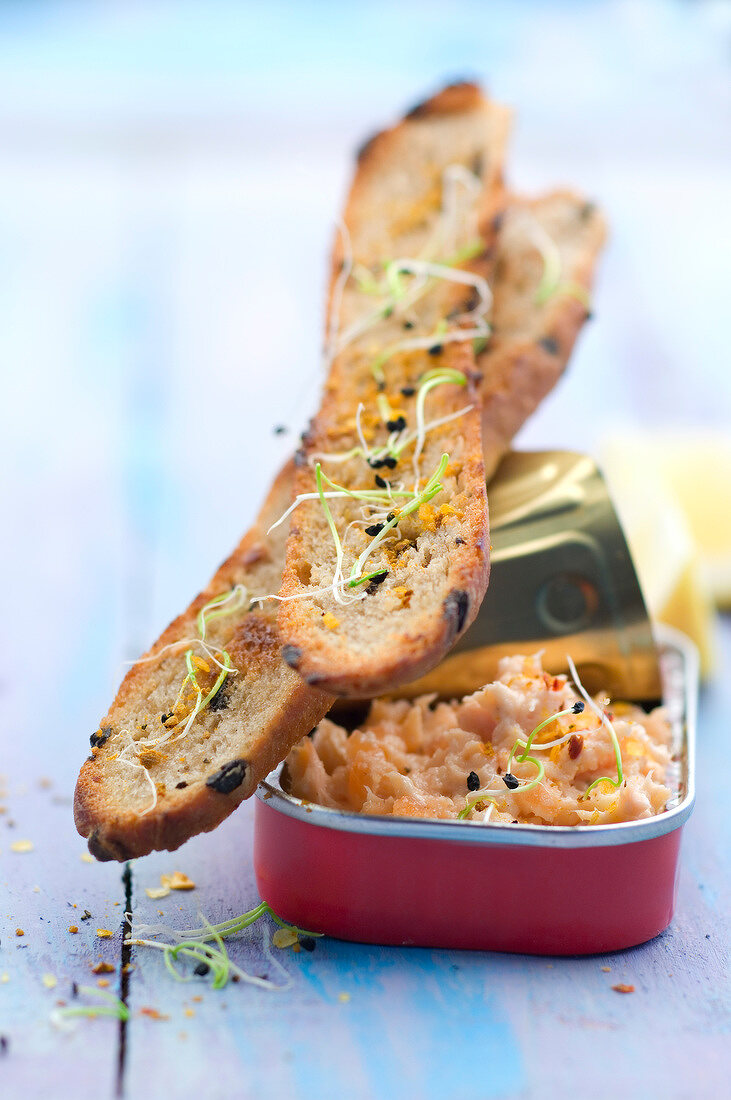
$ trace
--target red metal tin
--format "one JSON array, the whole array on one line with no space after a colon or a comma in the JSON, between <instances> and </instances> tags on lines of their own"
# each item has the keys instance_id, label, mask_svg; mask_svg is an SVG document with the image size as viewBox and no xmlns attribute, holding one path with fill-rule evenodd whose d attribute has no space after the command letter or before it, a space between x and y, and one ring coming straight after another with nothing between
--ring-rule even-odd
<instances>
[{"instance_id":1,"label":"red metal tin","mask_svg":"<svg viewBox=\"0 0 731 1100\"><path fill-rule=\"evenodd\" d=\"M257 793L254 859L259 893L285 921L344 939L376 943L493 950L552 955L573 955L612 951L647 941L667 927L674 911L681 830L692 809L697 660L692 645L675 631L659 629L664 700L673 722L679 764L678 793L666 812L652 819L597 827L563 827L462 823L361 815L306 805L282 791L275 772Z\"/></svg>"}]
</instances>

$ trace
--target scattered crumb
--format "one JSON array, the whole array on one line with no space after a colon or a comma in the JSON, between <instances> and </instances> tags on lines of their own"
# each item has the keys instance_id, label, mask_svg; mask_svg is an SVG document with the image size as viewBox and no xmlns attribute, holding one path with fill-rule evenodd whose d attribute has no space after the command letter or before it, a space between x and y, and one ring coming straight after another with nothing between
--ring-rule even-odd
<instances>
[{"instance_id":1,"label":"scattered crumb","mask_svg":"<svg viewBox=\"0 0 731 1100\"><path fill-rule=\"evenodd\" d=\"M50 778L42 777L38 782L38 786L42 789L50 789L52 786L52 782Z\"/></svg>"},{"instance_id":2,"label":"scattered crumb","mask_svg":"<svg viewBox=\"0 0 731 1100\"><path fill-rule=\"evenodd\" d=\"M99 938L111 938L113 934L111 930L105 929L97 929L96 934Z\"/></svg>"},{"instance_id":3,"label":"scattered crumb","mask_svg":"<svg viewBox=\"0 0 731 1100\"><path fill-rule=\"evenodd\" d=\"M87 863L94 863L94 859L92 855L87 851L83 851L80 856L81 861Z\"/></svg>"},{"instance_id":4,"label":"scattered crumb","mask_svg":"<svg viewBox=\"0 0 731 1100\"><path fill-rule=\"evenodd\" d=\"M634 985L622 983L611 986L613 991L624 994L634 993L635 989Z\"/></svg>"},{"instance_id":5,"label":"scattered crumb","mask_svg":"<svg viewBox=\"0 0 731 1100\"><path fill-rule=\"evenodd\" d=\"M186 875L179 871L175 871L171 876L161 875L161 884L168 887L172 890L191 890L195 888L195 883Z\"/></svg>"},{"instance_id":6,"label":"scattered crumb","mask_svg":"<svg viewBox=\"0 0 731 1100\"><path fill-rule=\"evenodd\" d=\"M56 987L57 983L57 978L53 974L49 973L44 973L42 976L42 982L45 988L52 989Z\"/></svg>"},{"instance_id":7,"label":"scattered crumb","mask_svg":"<svg viewBox=\"0 0 731 1100\"><path fill-rule=\"evenodd\" d=\"M70 925L68 931L72 934L76 934L80 931L79 930L77 925Z\"/></svg>"},{"instance_id":8,"label":"scattered crumb","mask_svg":"<svg viewBox=\"0 0 731 1100\"><path fill-rule=\"evenodd\" d=\"M110 983L109 979L103 978L99 978L97 981L97 985L102 988L106 988L109 987Z\"/></svg>"},{"instance_id":9,"label":"scattered crumb","mask_svg":"<svg viewBox=\"0 0 731 1100\"><path fill-rule=\"evenodd\" d=\"M604 966L600 968L602 969L601 970L606 973L609 973L611 969L609 966Z\"/></svg>"},{"instance_id":10,"label":"scattered crumb","mask_svg":"<svg viewBox=\"0 0 731 1100\"><path fill-rule=\"evenodd\" d=\"M40 893L40 886L36 885L32 887L32 892L36 893Z\"/></svg>"},{"instance_id":11,"label":"scattered crumb","mask_svg":"<svg viewBox=\"0 0 731 1100\"><path fill-rule=\"evenodd\" d=\"M105 961L101 961L91 967L92 973L97 974L114 973L115 967L111 964Z\"/></svg>"},{"instance_id":12,"label":"scattered crumb","mask_svg":"<svg viewBox=\"0 0 731 1100\"><path fill-rule=\"evenodd\" d=\"M148 1017L152 1019L161 1020L166 1020L170 1017L161 1013L153 1007L147 1006L143 1006L139 1011L140 1015Z\"/></svg>"},{"instance_id":13,"label":"scattered crumb","mask_svg":"<svg viewBox=\"0 0 731 1100\"><path fill-rule=\"evenodd\" d=\"M187 1017L191 1018L195 1016L195 1010L191 1008L185 1008L184 1011L184 1015Z\"/></svg>"},{"instance_id":14,"label":"scattered crumb","mask_svg":"<svg viewBox=\"0 0 731 1100\"><path fill-rule=\"evenodd\" d=\"M152 899L159 899L167 896L171 893L169 885L157 887L145 888L146 895Z\"/></svg>"},{"instance_id":15,"label":"scattered crumb","mask_svg":"<svg viewBox=\"0 0 731 1100\"><path fill-rule=\"evenodd\" d=\"M338 996L338 1000L342 1003L347 1003L351 1000L351 995L346 992L341 992Z\"/></svg>"},{"instance_id":16,"label":"scattered crumb","mask_svg":"<svg viewBox=\"0 0 731 1100\"><path fill-rule=\"evenodd\" d=\"M272 938L272 942L277 948L284 949L297 943L297 934L289 929L283 928L279 928L274 934Z\"/></svg>"},{"instance_id":17,"label":"scattered crumb","mask_svg":"<svg viewBox=\"0 0 731 1100\"><path fill-rule=\"evenodd\" d=\"M199 1003L203 1001L203 997L200 995L196 995L191 998L193 1002Z\"/></svg>"},{"instance_id":18,"label":"scattered crumb","mask_svg":"<svg viewBox=\"0 0 731 1100\"><path fill-rule=\"evenodd\" d=\"M16 928L15 936L19 937L23 937L25 933L23 929L21 928Z\"/></svg>"},{"instance_id":19,"label":"scattered crumb","mask_svg":"<svg viewBox=\"0 0 731 1100\"><path fill-rule=\"evenodd\" d=\"M27 839L23 839L13 842L10 846L12 852L19 853L26 853L34 850L34 845L32 841Z\"/></svg>"}]
</instances>

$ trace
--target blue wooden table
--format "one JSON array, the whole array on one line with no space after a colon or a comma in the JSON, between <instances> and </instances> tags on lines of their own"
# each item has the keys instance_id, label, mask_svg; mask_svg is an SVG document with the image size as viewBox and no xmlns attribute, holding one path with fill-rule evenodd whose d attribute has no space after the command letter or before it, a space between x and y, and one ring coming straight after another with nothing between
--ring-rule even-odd
<instances>
[{"instance_id":1,"label":"blue wooden table","mask_svg":"<svg viewBox=\"0 0 731 1100\"><path fill-rule=\"evenodd\" d=\"M728 10L719 5L607 3L398 5L211 4L84 9L74 4L5 5L0 13L0 357L2 369L2 662L0 672L0 1094L4 1098L170 1097L535 1098L715 1098L728 1094L730 1055L728 735L731 623L720 623L722 663L700 698L697 808L685 834L676 918L668 931L648 945L607 957L557 959L373 947L321 940L313 953L276 952L292 983L285 994L235 984L214 992L204 979L178 986L151 950L122 957L123 912L182 926L234 916L257 902L251 862L252 805L245 805L214 833L125 867L89 863L71 818L75 774L123 669L200 586L239 536L316 398L324 258L355 140L444 77L474 71L519 111L510 177L526 191L568 181L601 198L614 227L591 326L563 384L522 434L522 445L598 449L604 432L618 423L729 425L726 312L727 262L720 249L731 171L726 144ZM100 978L128 1001L130 1020L88 1019L62 1033L48 1019L58 1001L71 1002L72 983L96 985ZM277 978L256 930L229 950L242 967ZM153 900L145 893L175 869L190 876L196 889Z\"/></svg>"}]
</instances>

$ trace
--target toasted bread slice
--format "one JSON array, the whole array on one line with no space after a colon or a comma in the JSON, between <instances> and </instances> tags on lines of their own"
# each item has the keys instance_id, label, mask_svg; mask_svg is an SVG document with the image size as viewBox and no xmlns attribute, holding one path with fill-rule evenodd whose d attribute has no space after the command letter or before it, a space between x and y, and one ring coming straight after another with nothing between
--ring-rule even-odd
<instances>
[{"instance_id":1,"label":"toasted bread slice","mask_svg":"<svg viewBox=\"0 0 731 1100\"><path fill-rule=\"evenodd\" d=\"M452 86L420 106L395 127L376 136L361 153L344 216L352 257L341 240L335 250L331 287L329 332L331 364L321 408L303 439L294 490L300 503L293 516L281 591L280 627L286 659L307 682L343 696L374 694L410 680L434 666L473 619L488 583L489 549L479 398L472 338L483 333L490 296L486 283L494 212L502 197L501 170L509 117L507 110L484 99L475 85ZM463 259L472 254L471 273L465 276Z\"/></svg>"},{"instance_id":2,"label":"toasted bread slice","mask_svg":"<svg viewBox=\"0 0 731 1100\"><path fill-rule=\"evenodd\" d=\"M291 462L280 472L254 525L189 608L170 625L144 657L126 674L113 705L91 738L92 755L82 767L76 788L74 810L77 829L88 841L90 850L99 860L125 860L158 849L175 849L191 836L215 828L322 717L333 703L329 695L310 687L282 661L273 600L249 610L251 596L278 592L284 555L285 525L265 534L291 501L294 468ZM184 730L199 697L190 680L181 698L181 688L188 674L187 652L204 698L222 677L220 689ZM204 648L196 619L207 607ZM213 657L225 666L228 653L234 670L225 677ZM234 593L227 603L209 604L226 593Z\"/></svg>"},{"instance_id":3,"label":"toasted bread slice","mask_svg":"<svg viewBox=\"0 0 731 1100\"><path fill-rule=\"evenodd\" d=\"M605 222L597 207L575 192L559 190L531 200L511 197L502 216L498 238L491 321L492 332L487 348L478 358L481 380L483 454L488 482L515 434L560 378L580 330L590 311L589 296L597 260L606 236Z\"/></svg>"}]
</instances>

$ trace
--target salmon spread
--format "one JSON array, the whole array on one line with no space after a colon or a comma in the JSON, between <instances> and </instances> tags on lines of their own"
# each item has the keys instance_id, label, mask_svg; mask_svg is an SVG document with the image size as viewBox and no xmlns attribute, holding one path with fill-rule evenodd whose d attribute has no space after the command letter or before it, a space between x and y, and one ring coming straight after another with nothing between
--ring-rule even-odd
<instances>
[{"instance_id":1,"label":"salmon spread","mask_svg":"<svg viewBox=\"0 0 731 1100\"><path fill-rule=\"evenodd\" d=\"M437 702L435 696L424 696L413 701L375 699L363 724L351 732L327 718L292 750L286 762L285 783L294 796L327 807L370 814L460 820L489 823L523 823L566 826L605 824L651 817L663 811L672 791L665 784L671 760L671 726L662 706L648 714L636 705L588 696L576 675L573 686L566 676L554 676L542 670L540 657L514 656L500 662L498 679L460 701Z\"/></svg>"}]
</instances>

